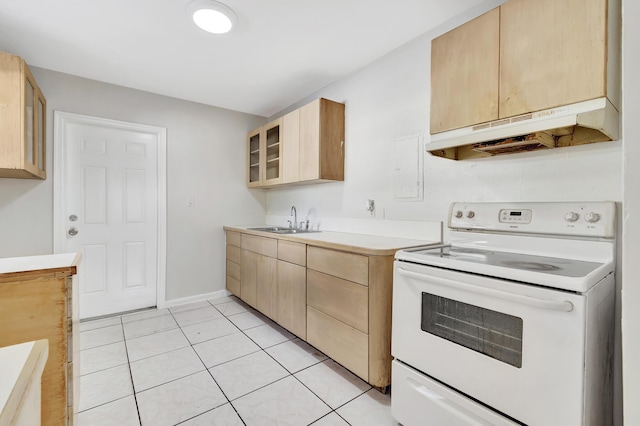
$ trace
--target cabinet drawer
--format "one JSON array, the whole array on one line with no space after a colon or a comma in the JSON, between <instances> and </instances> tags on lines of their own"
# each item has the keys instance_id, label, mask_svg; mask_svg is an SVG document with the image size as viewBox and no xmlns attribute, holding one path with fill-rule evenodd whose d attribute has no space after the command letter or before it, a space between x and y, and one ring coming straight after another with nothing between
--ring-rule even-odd
<instances>
[{"instance_id":1,"label":"cabinet drawer","mask_svg":"<svg viewBox=\"0 0 640 426\"><path fill-rule=\"evenodd\" d=\"M240 247L233 246L231 245L227 245L226 248L226 259L229 261L239 264L241 263L241 251Z\"/></svg>"},{"instance_id":2,"label":"cabinet drawer","mask_svg":"<svg viewBox=\"0 0 640 426\"><path fill-rule=\"evenodd\" d=\"M277 240L272 238L261 237L247 234L242 234L241 239L241 245L242 249L250 251L264 255L270 257L277 258Z\"/></svg>"},{"instance_id":3,"label":"cabinet drawer","mask_svg":"<svg viewBox=\"0 0 640 426\"><path fill-rule=\"evenodd\" d=\"M227 275L226 278L226 289L236 296L239 297L241 296L241 285L240 280Z\"/></svg>"},{"instance_id":4,"label":"cabinet drawer","mask_svg":"<svg viewBox=\"0 0 640 426\"><path fill-rule=\"evenodd\" d=\"M238 280L240 280L241 276L240 269L240 265L237 263L227 260L226 265L226 272L227 276L229 276Z\"/></svg>"},{"instance_id":5,"label":"cabinet drawer","mask_svg":"<svg viewBox=\"0 0 640 426\"><path fill-rule=\"evenodd\" d=\"M228 245L236 246L239 247L241 246L241 233L233 231L226 231L226 241Z\"/></svg>"},{"instance_id":6,"label":"cabinet drawer","mask_svg":"<svg viewBox=\"0 0 640 426\"><path fill-rule=\"evenodd\" d=\"M366 381L368 381L368 336L365 334L333 318L318 311L311 307L307 307L307 341L311 344Z\"/></svg>"},{"instance_id":7,"label":"cabinet drawer","mask_svg":"<svg viewBox=\"0 0 640 426\"><path fill-rule=\"evenodd\" d=\"M308 246L307 251L307 267L314 270L351 281L364 285L368 285L368 257L366 256L321 248L312 246Z\"/></svg>"},{"instance_id":8,"label":"cabinet drawer","mask_svg":"<svg viewBox=\"0 0 640 426\"><path fill-rule=\"evenodd\" d=\"M307 276L307 304L312 307L365 333L368 333L368 287L315 271L309 270Z\"/></svg>"},{"instance_id":9,"label":"cabinet drawer","mask_svg":"<svg viewBox=\"0 0 640 426\"><path fill-rule=\"evenodd\" d=\"M306 244L293 242L284 240L278 240L278 259L282 260L302 266L306 266Z\"/></svg>"}]
</instances>

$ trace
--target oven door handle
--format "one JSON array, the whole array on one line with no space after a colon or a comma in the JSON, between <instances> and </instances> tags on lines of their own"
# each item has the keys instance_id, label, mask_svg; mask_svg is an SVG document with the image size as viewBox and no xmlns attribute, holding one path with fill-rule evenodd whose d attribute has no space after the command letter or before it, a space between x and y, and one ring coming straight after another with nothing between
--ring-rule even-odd
<instances>
[{"instance_id":1,"label":"oven door handle","mask_svg":"<svg viewBox=\"0 0 640 426\"><path fill-rule=\"evenodd\" d=\"M459 282L452 280L431 276L411 271L398 267L398 273L405 276L433 283L444 286L457 288L462 290L494 297L509 301L518 303L538 308L566 312L572 312L574 308L574 304L567 300L563 301L553 301L515 294Z\"/></svg>"}]
</instances>

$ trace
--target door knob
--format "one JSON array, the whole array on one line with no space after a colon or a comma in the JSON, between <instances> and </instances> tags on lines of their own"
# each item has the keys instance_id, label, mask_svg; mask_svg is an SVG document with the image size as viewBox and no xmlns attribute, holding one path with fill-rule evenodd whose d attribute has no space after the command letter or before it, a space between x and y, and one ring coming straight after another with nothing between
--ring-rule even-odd
<instances>
[{"instance_id":1,"label":"door knob","mask_svg":"<svg viewBox=\"0 0 640 426\"><path fill-rule=\"evenodd\" d=\"M73 227L68 230L68 235L70 236L74 236L78 234L78 229L74 227Z\"/></svg>"}]
</instances>

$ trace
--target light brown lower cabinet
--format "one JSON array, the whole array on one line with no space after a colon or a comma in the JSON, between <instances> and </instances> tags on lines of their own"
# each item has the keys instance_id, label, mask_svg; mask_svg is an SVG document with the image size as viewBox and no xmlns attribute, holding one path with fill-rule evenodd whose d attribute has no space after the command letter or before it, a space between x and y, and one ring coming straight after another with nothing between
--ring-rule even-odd
<instances>
[{"instance_id":1,"label":"light brown lower cabinet","mask_svg":"<svg viewBox=\"0 0 640 426\"><path fill-rule=\"evenodd\" d=\"M391 366L391 306L393 271L393 255L365 255L357 252L336 250L285 240L227 231L227 289L295 335L308 342L374 386L384 388L390 384Z\"/></svg>"},{"instance_id":2,"label":"light brown lower cabinet","mask_svg":"<svg viewBox=\"0 0 640 426\"><path fill-rule=\"evenodd\" d=\"M240 298L249 305L257 309L257 276L258 260L259 254L246 250L242 250L241 265Z\"/></svg>"},{"instance_id":3,"label":"light brown lower cabinet","mask_svg":"<svg viewBox=\"0 0 640 426\"><path fill-rule=\"evenodd\" d=\"M277 259L258 254L257 263L256 286L256 306L259 311L271 318L275 318L277 309L277 298L276 281Z\"/></svg>"},{"instance_id":4,"label":"light brown lower cabinet","mask_svg":"<svg viewBox=\"0 0 640 426\"><path fill-rule=\"evenodd\" d=\"M77 306L78 294L78 284L75 279L76 268L75 262L67 266L40 270L0 274L0 347L44 339L48 340L49 355L42 374L41 397L41 425L46 426L73 425L73 409L77 407L79 392L79 363L78 314Z\"/></svg>"},{"instance_id":5,"label":"light brown lower cabinet","mask_svg":"<svg viewBox=\"0 0 640 426\"><path fill-rule=\"evenodd\" d=\"M236 296L241 298L241 266L240 268L242 254L241 251L241 234L233 231L226 231L226 286L227 290Z\"/></svg>"},{"instance_id":6,"label":"light brown lower cabinet","mask_svg":"<svg viewBox=\"0 0 640 426\"><path fill-rule=\"evenodd\" d=\"M277 307L276 322L283 327L299 337L306 340L307 319L306 312L307 306L306 302L307 296L306 275L307 271L305 267L284 261L278 259L277 270Z\"/></svg>"},{"instance_id":7,"label":"light brown lower cabinet","mask_svg":"<svg viewBox=\"0 0 640 426\"><path fill-rule=\"evenodd\" d=\"M344 323L309 306L307 308L307 339L308 343L314 346L366 381L369 381L368 348L368 335Z\"/></svg>"}]
</instances>

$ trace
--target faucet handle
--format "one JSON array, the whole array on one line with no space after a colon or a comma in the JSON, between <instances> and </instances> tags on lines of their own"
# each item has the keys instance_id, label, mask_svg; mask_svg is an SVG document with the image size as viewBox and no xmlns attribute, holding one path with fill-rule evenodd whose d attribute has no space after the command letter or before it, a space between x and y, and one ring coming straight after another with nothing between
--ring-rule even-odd
<instances>
[{"instance_id":1,"label":"faucet handle","mask_svg":"<svg viewBox=\"0 0 640 426\"><path fill-rule=\"evenodd\" d=\"M305 225L305 230L307 230L308 232L309 228L310 223L308 219L307 218Z\"/></svg>"},{"instance_id":2,"label":"faucet handle","mask_svg":"<svg viewBox=\"0 0 640 426\"><path fill-rule=\"evenodd\" d=\"M289 229L293 228L292 227L292 223L291 220L287 220Z\"/></svg>"}]
</instances>

